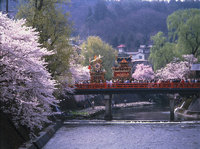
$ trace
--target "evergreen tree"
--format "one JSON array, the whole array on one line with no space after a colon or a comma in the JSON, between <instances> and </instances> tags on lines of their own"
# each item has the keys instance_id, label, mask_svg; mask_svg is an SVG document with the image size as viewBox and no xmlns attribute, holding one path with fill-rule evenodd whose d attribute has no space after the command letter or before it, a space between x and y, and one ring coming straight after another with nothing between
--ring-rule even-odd
<instances>
[{"instance_id":1,"label":"evergreen tree","mask_svg":"<svg viewBox=\"0 0 200 149\"><path fill-rule=\"evenodd\" d=\"M132 32L131 34L129 34L126 45L127 45L127 47L130 51L130 47L131 49L133 47L134 39Z\"/></svg>"},{"instance_id":2,"label":"evergreen tree","mask_svg":"<svg viewBox=\"0 0 200 149\"><path fill-rule=\"evenodd\" d=\"M86 23L88 30L88 35L89 37L92 26L95 22L94 17L94 13L93 15L92 9L90 6L88 9L87 19L86 17Z\"/></svg>"},{"instance_id":3,"label":"evergreen tree","mask_svg":"<svg viewBox=\"0 0 200 149\"><path fill-rule=\"evenodd\" d=\"M121 34L119 42L119 44L125 44L125 38L123 34Z\"/></svg>"},{"instance_id":4,"label":"evergreen tree","mask_svg":"<svg viewBox=\"0 0 200 149\"><path fill-rule=\"evenodd\" d=\"M118 38L119 37L115 36L112 41L112 44L115 49L119 44L118 39Z\"/></svg>"},{"instance_id":5,"label":"evergreen tree","mask_svg":"<svg viewBox=\"0 0 200 149\"><path fill-rule=\"evenodd\" d=\"M94 16L96 21L99 21L105 18L108 12L107 5L106 7L106 2L102 0L100 0L100 2L99 0L95 6L94 12Z\"/></svg>"}]
</instances>

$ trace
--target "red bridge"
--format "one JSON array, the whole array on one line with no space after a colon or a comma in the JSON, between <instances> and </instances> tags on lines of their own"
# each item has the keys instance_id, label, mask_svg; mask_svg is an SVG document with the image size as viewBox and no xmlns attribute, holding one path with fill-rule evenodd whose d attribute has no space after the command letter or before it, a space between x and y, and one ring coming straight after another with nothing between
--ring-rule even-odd
<instances>
[{"instance_id":1,"label":"red bridge","mask_svg":"<svg viewBox=\"0 0 200 149\"><path fill-rule=\"evenodd\" d=\"M163 82L159 83L101 83L81 84L75 84L75 94L123 94L128 93L132 94L137 93L145 93L143 92L150 93L188 93L192 94L200 92L200 82L196 83L186 82Z\"/></svg>"},{"instance_id":2,"label":"red bridge","mask_svg":"<svg viewBox=\"0 0 200 149\"><path fill-rule=\"evenodd\" d=\"M123 94L150 93L156 94L167 93L172 93L170 94L176 93L192 95L200 93L200 83L182 82L162 82L160 83L111 83L102 83L82 84L75 84L75 93L73 93L77 95L84 94L104 94L104 98L106 102L105 105L105 120L111 120L112 118L111 106L112 94ZM170 101L170 120L174 121L174 99Z\"/></svg>"}]
</instances>

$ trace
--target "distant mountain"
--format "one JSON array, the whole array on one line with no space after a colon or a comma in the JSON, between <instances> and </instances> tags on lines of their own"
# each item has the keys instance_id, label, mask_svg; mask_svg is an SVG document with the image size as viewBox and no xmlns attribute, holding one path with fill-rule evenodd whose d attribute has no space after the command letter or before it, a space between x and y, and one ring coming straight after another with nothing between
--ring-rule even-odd
<instances>
[{"instance_id":1,"label":"distant mountain","mask_svg":"<svg viewBox=\"0 0 200 149\"><path fill-rule=\"evenodd\" d=\"M179 9L198 8L200 9L200 2L196 1L192 2L184 2L172 0L170 3L166 2L154 2L135 0L123 0L119 1L111 0L71 0L70 5L63 5L64 12L70 12L70 21L74 23L73 28L72 36L77 36L79 35L81 39L86 39L87 37L92 35L101 37L102 39L110 44L114 47L121 44L125 44L129 51L136 51L140 44L150 44L151 42L150 37L154 35L159 31L167 33L166 19L170 14ZM19 0L9 0L9 11L12 15L16 14L19 2ZM5 0L0 0L2 1L1 8L5 12Z\"/></svg>"},{"instance_id":2,"label":"distant mountain","mask_svg":"<svg viewBox=\"0 0 200 149\"><path fill-rule=\"evenodd\" d=\"M71 18L74 23L74 29L73 36L80 35L81 38L86 39L90 35L100 36L103 40L109 43L115 47L121 44L125 44L130 51L134 51L138 48L140 44L150 44L151 42L150 37L154 35L159 31L164 31L162 32L167 33L166 19L170 14L179 9L200 8L200 2L181 2L171 1L170 3L166 2L152 2L136 0L129 0L113 1L109 0L105 1L101 0L72 0L72 7L70 8Z\"/></svg>"}]
</instances>

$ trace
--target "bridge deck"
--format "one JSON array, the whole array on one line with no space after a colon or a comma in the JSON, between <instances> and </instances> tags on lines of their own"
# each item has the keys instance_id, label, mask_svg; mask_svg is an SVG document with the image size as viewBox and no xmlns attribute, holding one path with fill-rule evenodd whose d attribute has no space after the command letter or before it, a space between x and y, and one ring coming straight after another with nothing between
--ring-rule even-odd
<instances>
[{"instance_id":1,"label":"bridge deck","mask_svg":"<svg viewBox=\"0 0 200 149\"><path fill-rule=\"evenodd\" d=\"M138 93L181 93L187 93L192 94L200 92L200 83L180 82L170 82L164 83L166 82L162 82L160 83L111 83L102 83L82 84L75 84L75 94L123 94L127 93L131 94Z\"/></svg>"}]
</instances>

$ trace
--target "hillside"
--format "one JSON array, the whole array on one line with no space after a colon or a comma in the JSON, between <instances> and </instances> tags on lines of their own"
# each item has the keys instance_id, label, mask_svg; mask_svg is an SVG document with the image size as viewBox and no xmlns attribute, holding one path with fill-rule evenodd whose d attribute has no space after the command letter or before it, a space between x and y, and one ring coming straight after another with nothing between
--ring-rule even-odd
<instances>
[{"instance_id":1,"label":"hillside","mask_svg":"<svg viewBox=\"0 0 200 149\"><path fill-rule=\"evenodd\" d=\"M103 40L111 44L115 47L120 44L126 44L129 50L133 51L137 49L140 44L148 44L151 42L150 39L151 36L156 34L158 31L167 32L166 19L168 15L179 9L196 8L200 8L200 2L169 2L171 3L163 2L145 2L129 0L125 0L121 2L114 1L90 0L72 0L72 4L70 9L71 17L74 23L74 30L73 35L80 35L81 38L85 39L87 36L92 35L100 36Z\"/></svg>"},{"instance_id":2,"label":"hillside","mask_svg":"<svg viewBox=\"0 0 200 149\"><path fill-rule=\"evenodd\" d=\"M70 12L70 19L73 23L73 29L72 36L80 36L81 39L86 39L87 37L92 35L99 36L114 47L118 46L120 44L126 44L128 51L136 51L140 44L151 44L150 37L154 35L159 31L167 33L166 19L168 15L179 9L196 8L200 8L200 2L180 2L171 1L170 3L164 2L151 2L136 0L123 0L119 1L111 0L107 1L101 0L71 0L70 5L63 5L64 12ZM19 0L9 0L9 9L11 14L15 14L17 12L18 4ZM2 10L5 10L5 0L2 0Z\"/></svg>"}]
</instances>

